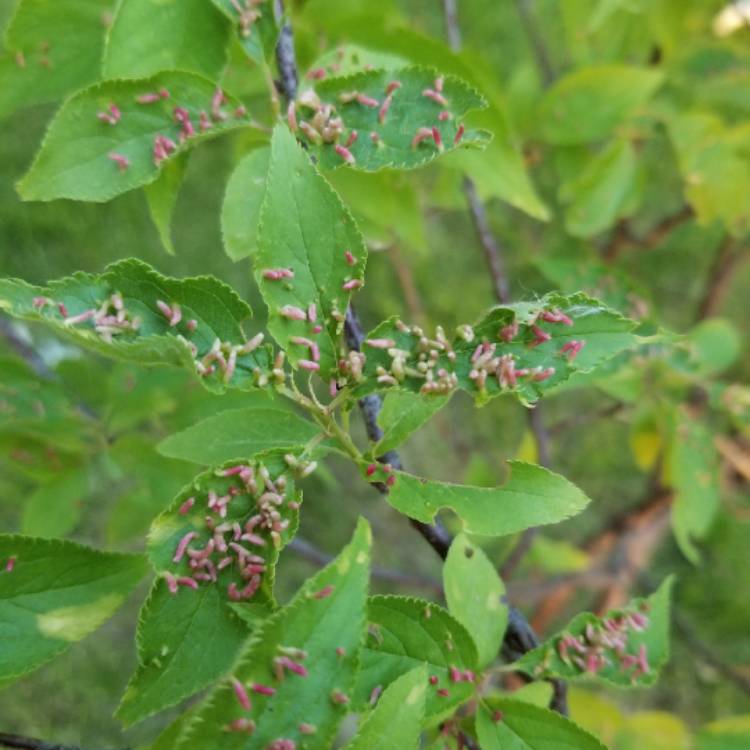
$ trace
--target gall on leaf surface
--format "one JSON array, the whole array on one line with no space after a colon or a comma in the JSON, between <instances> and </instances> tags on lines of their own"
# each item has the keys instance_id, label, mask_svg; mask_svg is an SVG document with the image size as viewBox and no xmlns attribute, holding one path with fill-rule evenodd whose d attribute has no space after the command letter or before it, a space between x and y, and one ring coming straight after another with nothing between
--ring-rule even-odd
<instances>
[{"instance_id":1,"label":"gall on leaf surface","mask_svg":"<svg viewBox=\"0 0 750 750\"><path fill-rule=\"evenodd\" d=\"M476 725L478 738L483 750L561 750L561 748L580 750L608 750L599 740L570 720L553 711L516 700L503 700L493 700L493 709L489 710L485 705L480 704L476 716Z\"/></svg>"},{"instance_id":2,"label":"gall on leaf surface","mask_svg":"<svg viewBox=\"0 0 750 750\"><path fill-rule=\"evenodd\" d=\"M301 498L281 456L269 455L262 461L239 461L201 474L173 500L169 508L154 520L148 537L148 554L153 566L160 575L142 609L137 634L139 665L130 682L116 715L129 725L176 703L210 684L230 668L247 638L248 628L232 607L257 606L273 608L273 581L280 551L292 537L298 527ZM237 467L248 468L251 472L236 473ZM267 469L268 480L262 479Z\"/></svg>"},{"instance_id":3,"label":"gall on leaf surface","mask_svg":"<svg viewBox=\"0 0 750 750\"><path fill-rule=\"evenodd\" d=\"M113 615L148 571L145 556L104 552L67 541L15 535L0 535L0 678L0 687L7 684L65 652L72 644L85 638Z\"/></svg>"},{"instance_id":4,"label":"gall on leaf surface","mask_svg":"<svg viewBox=\"0 0 750 750\"><path fill-rule=\"evenodd\" d=\"M366 467L362 467L365 478L372 482L385 482L389 484L388 502L402 514L424 523L431 523L440 509L449 508L463 521L465 532L482 536L504 536L537 526L558 523L581 512L591 501L578 487L562 476L538 465L519 461L509 461L510 477L504 485L494 488L477 487L430 480L398 471L391 471L379 464L368 477Z\"/></svg>"},{"instance_id":5,"label":"gall on leaf surface","mask_svg":"<svg viewBox=\"0 0 750 750\"><path fill-rule=\"evenodd\" d=\"M214 6L222 12L234 27L240 45L249 58L258 64L263 64L273 59L280 28L276 22L272 0L261 0L241 13L241 5L230 0L211 0Z\"/></svg>"},{"instance_id":6,"label":"gall on leaf surface","mask_svg":"<svg viewBox=\"0 0 750 750\"><path fill-rule=\"evenodd\" d=\"M179 279L163 276L148 265L133 258L110 264L101 275L81 273L51 282L45 287L34 286L18 279L0 279L0 308L13 317L42 322L84 347L106 355L135 362L141 365L171 365L197 372L204 386L213 392L223 392L228 388L251 389L266 383L271 363L269 348L259 342L259 333L248 339L241 326L251 315L251 310L230 287L213 277L207 276ZM234 370L229 370L232 349L237 350ZM160 310L159 301L169 306L172 314Z\"/></svg>"},{"instance_id":7,"label":"gall on leaf surface","mask_svg":"<svg viewBox=\"0 0 750 750\"><path fill-rule=\"evenodd\" d=\"M369 524L361 518L352 540L333 562L306 582L291 601L260 624L232 671L232 677L217 688L182 735L178 750L197 747L210 747L216 749L266 750L274 740L287 739L309 750L329 750L338 726L348 710L365 632L367 591L369 581L371 534ZM244 708L238 696L244 690L249 701ZM251 733L240 727L254 721L255 730Z\"/></svg>"},{"instance_id":8,"label":"gall on leaf surface","mask_svg":"<svg viewBox=\"0 0 750 750\"><path fill-rule=\"evenodd\" d=\"M660 670L669 658L670 601L672 579L668 577L655 593L646 598L635 598L625 608L608 611L602 618L590 613L581 613L571 620L565 629L522 657L515 664L536 679L555 678L570 680L597 678L622 687L653 685L657 681Z\"/></svg>"},{"instance_id":9,"label":"gall on leaf surface","mask_svg":"<svg viewBox=\"0 0 750 750\"><path fill-rule=\"evenodd\" d=\"M449 394L459 388L468 392L480 406L498 395L511 394L525 404L531 404L578 372L590 372L612 357L636 344L635 323L599 301L581 293L566 295L552 293L536 301L491 308L474 326L460 325L451 339L440 327L432 335L417 326L409 326L395 318L383 322L367 335L360 355L350 355L339 368L339 386L351 385L356 395L396 388L437 396ZM359 368L352 367L353 358L359 359Z\"/></svg>"},{"instance_id":10,"label":"gall on leaf surface","mask_svg":"<svg viewBox=\"0 0 750 750\"><path fill-rule=\"evenodd\" d=\"M421 167L444 153L467 147L485 147L491 136L485 131L466 130L461 120L467 112L485 107L486 103L482 96L462 80L453 76L444 76L429 68L407 67L394 70L376 70L321 80L311 91L301 93L295 104L296 117L299 127L297 134L315 155L323 169L333 169L347 164L356 169L374 171L385 168L410 169ZM341 151L342 146L352 157Z\"/></svg>"},{"instance_id":11,"label":"gall on leaf surface","mask_svg":"<svg viewBox=\"0 0 750 750\"><path fill-rule=\"evenodd\" d=\"M477 666L477 649L471 637L463 626L443 608L426 600L397 596L374 596L369 599L367 609L368 629L354 696L354 709L361 710L368 708L380 690L385 689L401 676L426 663L429 675L424 714L432 724L449 715L460 705L470 698L476 687L472 679Z\"/></svg>"},{"instance_id":12,"label":"gall on leaf surface","mask_svg":"<svg viewBox=\"0 0 750 750\"><path fill-rule=\"evenodd\" d=\"M250 118L244 114L237 99L222 93L222 104L216 104L217 87L213 82L196 74L173 71L138 80L105 81L76 93L64 103L51 122L41 148L28 172L18 183L18 192L24 200L47 201L63 198L94 202L106 202L121 194L155 182L165 164L202 142L227 132L250 126ZM142 97L155 98L151 103L138 103ZM162 140L162 153L157 153L157 141L161 136ZM175 112L175 108L186 111L187 116ZM190 126L177 121L181 116Z\"/></svg>"},{"instance_id":13,"label":"gall on leaf surface","mask_svg":"<svg viewBox=\"0 0 750 750\"><path fill-rule=\"evenodd\" d=\"M319 370L322 376L331 371L335 365L341 347L344 316L352 292L362 287L367 254L363 239L351 215L335 192L312 164L309 155L298 143L286 127L278 125L273 133L269 171L258 234L258 248L255 258L255 275L264 299L269 309L268 329L282 347L293 365Z\"/></svg>"}]
</instances>

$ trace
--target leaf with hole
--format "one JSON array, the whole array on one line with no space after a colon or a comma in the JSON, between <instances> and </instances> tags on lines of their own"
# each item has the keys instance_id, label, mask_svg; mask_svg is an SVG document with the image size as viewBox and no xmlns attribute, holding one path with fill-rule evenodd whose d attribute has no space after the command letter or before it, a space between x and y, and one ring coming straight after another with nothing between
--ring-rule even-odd
<instances>
[{"instance_id":1,"label":"leaf with hole","mask_svg":"<svg viewBox=\"0 0 750 750\"><path fill-rule=\"evenodd\" d=\"M400 471L393 471L383 465L362 466L363 474L370 482L386 482L390 488L387 501L400 512L423 523L431 523L442 508L452 509L464 523L464 530L468 533L486 536L503 536L537 526L560 522L581 512L591 501L580 489L563 477L541 466L518 461L509 461L510 477L504 485L494 488L476 487L429 480Z\"/></svg>"}]
</instances>

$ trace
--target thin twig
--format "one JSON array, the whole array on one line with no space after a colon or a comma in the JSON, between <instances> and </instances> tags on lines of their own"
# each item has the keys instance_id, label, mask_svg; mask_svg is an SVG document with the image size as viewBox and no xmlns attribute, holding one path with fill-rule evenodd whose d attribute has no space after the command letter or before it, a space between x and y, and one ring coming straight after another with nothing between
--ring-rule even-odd
<instances>
[{"instance_id":1,"label":"thin twig","mask_svg":"<svg viewBox=\"0 0 750 750\"><path fill-rule=\"evenodd\" d=\"M615 227L608 242L604 247L601 254L604 260L611 262L615 260L623 249L630 247L646 250L658 247L674 229L691 220L695 216L691 206L685 206L678 212L665 218L650 229L647 234L640 238L633 235L627 220L623 219Z\"/></svg>"},{"instance_id":2,"label":"thin twig","mask_svg":"<svg viewBox=\"0 0 750 750\"><path fill-rule=\"evenodd\" d=\"M20 750L82 750L82 748L75 746L56 744L51 744L41 740L10 734L0 733L0 746Z\"/></svg>"},{"instance_id":3,"label":"thin twig","mask_svg":"<svg viewBox=\"0 0 750 750\"><path fill-rule=\"evenodd\" d=\"M716 314L719 310L728 289L734 277L737 266L741 260L747 259L748 255L739 248L734 238L727 237L719 248L707 278L706 285L696 315L696 320L701 321Z\"/></svg>"},{"instance_id":4,"label":"thin twig","mask_svg":"<svg viewBox=\"0 0 750 750\"><path fill-rule=\"evenodd\" d=\"M284 20L279 35L276 48L276 60L280 78L278 82L280 90L288 102L296 98L298 83L298 76L293 31L291 24L288 20ZM275 0L275 11L278 21L284 18L284 8L282 0Z\"/></svg>"},{"instance_id":5,"label":"thin twig","mask_svg":"<svg viewBox=\"0 0 750 750\"><path fill-rule=\"evenodd\" d=\"M4 316L0 316L0 335L5 338L9 345L32 369L39 377L48 380L56 379L55 373L49 367L42 357L34 347L29 344L19 335L10 319Z\"/></svg>"},{"instance_id":6,"label":"thin twig","mask_svg":"<svg viewBox=\"0 0 750 750\"><path fill-rule=\"evenodd\" d=\"M527 411L527 420L535 442L537 453L537 461L541 466L549 467L551 463L550 452L550 435L544 423L541 407L538 403L533 409ZM502 579L507 580L512 576L523 559L530 550L538 532L538 527L532 527L525 530L517 543L504 561L500 571Z\"/></svg>"},{"instance_id":7,"label":"thin twig","mask_svg":"<svg viewBox=\"0 0 750 750\"><path fill-rule=\"evenodd\" d=\"M474 226L488 265L495 295L502 305L510 301L509 285L502 251L500 245L490 227L484 206L476 191L476 187L471 179L465 177L463 181L463 190L466 197Z\"/></svg>"},{"instance_id":8,"label":"thin twig","mask_svg":"<svg viewBox=\"0 0 750 750\"><path fill-rule=\"evenodd\" d=\"M450 47L454 52L458 52L462 46L462 38L458 16L457 0L443 0L443 10L446 33Z\"/></svg>"},{"instance_id":9,"label":"thin twig","mask_svg":"<svg viewBox=\"0 0 750 750\"><path fill-rule=\"evenodd\" d=\"M465 175L463 182L463 188L476 233L484 253L495 295L500 305L510 302L510 286L503 251L489 224L484 206L471 179ZM549 436L544 425L542 410L538 406L528 414L529 425L536 443L539 463L547 467L550 461ZM545 85L549 85L555 77L544 47L528 14L525 3L521 0L519 9L541 65ZM451 50L459 53L461 46L461 37L456 0L443 0L444 19ZM526 530L500 571L503 577L509 576L529 550L537 531L533 528ZM568 713L566 683L559 680L552 680L554 692L549 707L564 715ZM531 628L515 609L514 615L509 621L510 639L519 634L511 631L512 622L518 625L522 621L532 634ZM506 650L508 637L506 633Z\"/></svg>"},{"instance_id":10,"label":"thin twig","mask_svg":"<svg viewBox=\"0 0 750 750\"><path fill-rule=\"evenodd\" d=\"M516 6L525 32L528 38L543 85L548 88L555 80L556 75L547 46L538 28L534 17L533 0L516 0Z\"/></svg>"}]
</instances>

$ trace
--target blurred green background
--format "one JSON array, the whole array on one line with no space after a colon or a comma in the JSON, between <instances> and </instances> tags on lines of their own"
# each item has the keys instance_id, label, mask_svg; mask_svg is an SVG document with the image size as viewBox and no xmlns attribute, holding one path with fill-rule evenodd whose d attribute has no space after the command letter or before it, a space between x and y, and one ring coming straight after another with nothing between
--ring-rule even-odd
<instances>
[{"instance_id":1,"label":"blurred green background","mask_svg":"<svg viewBox=\"0 0 750 750\"><path fill-rule=\"evenodd\" d=\"M750 30L719 38L711 25L725 3L709 0L537 1L533 17L558 77L588 65L615 62L663 69L668 81L648 115L633 118L615 134L631 143L638 157L628 208L613 212L606 226L590 234L573 231L562 185L584 172L596 151L585 145L551 145L539 140L534 110L544 93L538 67L515 2L466 0L459 5L465 48L496 76L490 98L501 103L508 131L551 218L544 222L511 205L501 159L454 161L415 173L329 176L359 220L371 248L367 288L357 301L366 328L394 313L414 322L450 327L473 319L495 302L483 257L460 191L461 170L475 178L486 201L491 225L504 249L514 299L533 298L555 288L596 292L622 311L681 334L691 334L699 320L701 305L730 241L734 262L709 317L719 319L679 355L648 352L585 387L568 387L544 402L542 414L552 436L552 465L595 499L584 515L543 532L509 587L522 609L531 617L544 593L544 580L580 572L589 562L578 546L649 496L656 477L671 486L658 458L669 448L671 423L699 389L701 417L714 433L746 448L748 351L750 268L746 258L750 194L743 184L708 184L709 196L688 196L694 215L653 239L662 221L684 210L686 185L674 139L657 115L708 114L718 122L708 159L735 159L725 174L750 173L750 141L743 129L750 109ZM241 404L241 395L208 396L182 373L113 364L49 339L41 329L15 329L56 371L53 399L83 441L24 436L21 447L3 423L0 433L0 529L60 534L105 548L139 550L150 520L193 475L197 467L160 458L153 447L159 439L207 414ZM165 273L180 276L211 273L228 282L251 303L260 324L265 314L246 261L233 264L222 251L220 214L224 188L238 156L249 148L240 135L211 142L193 153L173 221L174 257L164 252L140 191L104 204L22 204L13 188L37 150L54 105L22 110L0 122L0 273L36 283L136 255ZM152 738L165 719L157 717L124 733L111 717L135 664L133 634L146 583L112 621L62 657L0 693L0 729L93 748L135 745ZM723 500L694 566L667 533L662 534L630 593L646 593L669 572L677 573L676 608L693 636L750 682L750 501L746 477L722 460L715 476ZM749 695L725 676L684 632L675 631L672 661L654 690L575 692L572 715L619 749L688 748L688 733L710 721L750 711ZM307 482L301 535L325 552L335 552L350 535L358 513L373 521L377 565L422 579L421 587L375 580L376 589L438 597L439 563L431 549L345 464L334 460ZM524 408L502 398L477 411L461 393L402 449L404 464L417 474L480 485L501 483L507 458L535 458ZM347 39L400 53L442 66L442 4L433 0L340 3L313 0L293 6L301 68L330 46ZM259 72L235 63L227 76L261 119L268 114ZM316 566L288 550L280 565L279 596L283 601ZM546 625L550 633L578 610L594 606L599 597L582 582L570 602ZM40 480L59 478L63 469L80 471L86 482L54 498L39 495ZM497 540L487 547L499 564L515 540ZM625 713L664 711L625 719L599 700L612 700ZM614 259L605 257L617 236L628 237ZM6 346L0 368L10 374L13 352ZM12 375L31 388L33 374ZM2 0L0 21L13 4ZM723 396L729 383L741 388Z\"/></svg>"}]
</instances>

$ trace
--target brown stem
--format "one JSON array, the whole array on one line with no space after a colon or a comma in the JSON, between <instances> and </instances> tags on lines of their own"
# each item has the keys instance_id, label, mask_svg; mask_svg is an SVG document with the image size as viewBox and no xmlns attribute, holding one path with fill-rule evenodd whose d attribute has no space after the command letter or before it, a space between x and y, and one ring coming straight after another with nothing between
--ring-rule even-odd
<instances>
[{"instance_id":1,"label":"brown stem","mask_svg":"<svg viewBox=\"0 0 750 750\"><path fill-rule=\"evenodd\" d=\"M538 28L534 17L533 0L516 0L516 6L525 32L528 38L543 85L547 88L554 83L556 75L546 43Z\"/></svg>"},{"instance_id":2,"label":"brown stem","mask_svg":"<svg viewBox=\"0 0 750 750\"><path fill-rule=\"evenodd\" d=\"M642 238L635 237L631 232L627 220L621 220L615 227L609 241L602 251L602 257L607 261L612 262L618 257L622 250L631 247L648 250L657 247L674 229L690 220L694 217L694 212L688 205L675 214L664 219L656 225Z\"/></svg>"},{"instance_id":3,"label":"brown stem","mask_svg":"<svg viewBox=\"0 0 750 750\"><path fill-rule=\"evenodd\" d=\"M716 314L720 308L734 276L739 263L748 257L731 237L727 237L719 248L707 278L705 289L696 314L696 320L701 321Z\"/></svg>"},{"instance_id":4,"label":"brown stem","mask_svg":"<svg viewBox=\"0 0 750 750\"><path fill-rule=\"evenodd\" d=\"M37 739L10 734L0 733L0 746L20 750L82 750L80 747L67 745L53 744Z\"/></svg>"}]
</instances>

